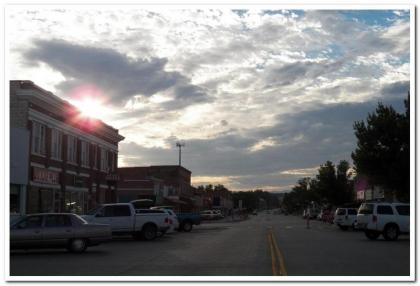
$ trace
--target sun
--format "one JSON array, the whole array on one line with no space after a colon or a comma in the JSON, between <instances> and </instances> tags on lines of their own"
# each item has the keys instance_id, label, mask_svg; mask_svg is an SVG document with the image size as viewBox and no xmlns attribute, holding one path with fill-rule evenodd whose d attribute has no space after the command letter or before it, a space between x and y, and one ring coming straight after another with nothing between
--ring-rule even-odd
<instances>
[{"instance_id":1,"label":"sun","mask_svg":"<svg viewBox=\"0 0 420 286\"><path fill-rule=\"evenodd\" d=\"M110 114L110 110L106 107L107 97L104 93L99 87L94 84L86 84L77 86L70 91L68 95L70 103L77 107L81 113L81 117L88 117L103 120Z\"/></svg>"},{"instance_id":2,"label":"sun","mask_svg":"<svg viewBox=\"0 0 420 286\"><path fill-rule=\"evenodd\" d=\"M97 99L89 97L84 97L79 100L74 102L74 104L80 111L82 116L94 118L103 120L106 116L108 113L105 107L101 101Z\"/></svg>"}]
</instances>

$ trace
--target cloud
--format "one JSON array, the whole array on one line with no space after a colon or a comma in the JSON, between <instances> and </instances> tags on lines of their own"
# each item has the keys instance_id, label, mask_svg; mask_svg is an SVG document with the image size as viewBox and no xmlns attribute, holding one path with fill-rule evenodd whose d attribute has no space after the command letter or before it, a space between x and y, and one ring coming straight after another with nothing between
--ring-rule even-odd
<instances>
[{"instance_id":1,"label":"cloud","mask_svg":"<svg viewBox=\"0 0 420 286\"><path fill-rule=\"evenodd\" d=\"M25 58L30 61L37 62L42 62L47 64L64 75L66 80L58 84L58 88L66 93L83 84L94 84L110 95L109 100L113 103L122 105L135 95L143 95L149 97L160 92L165 92L169 89L173 91L173 101L167 107L182 108L189 105L208 101L210 98L202 88L190 84L190 80L178 72L168 72L164 70L168 60L164 58L136 59L130 58L112 49L78 45L61 40L35 40L35 47L25 52Z\"/></svg>"},{"instance_id":2,"label":"cloud","mask_svg":"<svg viewBox=\"0 0 420 286\"><path fill-rule=\"evenodd\" d=\"M67 10L63 13L40 9L36 14L16 13L11 21L12 73L15 77L31 79L43 88L58 87L58 96L81 84L94 84L109 95L113 110L107 123L118 128L126 138L120 145L120 164L127 166L158 164L178 164L178 152L174 142L185 139L187 145L182 151L182 163L201 181L214 182L219 179L233 189L240 190L262 187L283 189L294 184L299 177L327 160L335 162L344 159L350 160L350 154L356 145L352 122L365 119L368 113L374 111L378 102L391 103L401 111L409 87L410 67L410 26L408 13L389 21L378 11L348 11L320 10L280 11L255 9L232 11L224 9L200 10L189 9L149 11L144 9L87 11ZM371 15L377 23L365 21Z\"/></svg>"},{"instance_id":3,"label":"cloud","mask_svg":"<svg viewBox=\"0 0 420 286\"><path fill-rule=\"evenodd\" d=\"M365 119L368 113L374 111L377 105L377 100L363 103L324 105L315 110L306 111L295 114L279 115L282 120L274 126L256 129L238 130L230 134L208 139L194 139L186 141L186 146L182 151L182 159L183 165L192 171L194 176L201 178L199 183L208 182L216 182L208 178L223 178L222 182L231 188L242 189L251 186L278 186L294 184L298 178L313 174L317 170L313 166L318 166L328 160L336 163L343 159L352 162L350 156L351 152L356 146L356 139L354 135L353 122ZM150 164L175 164L177 160L176 137L167 138L169 148L146 148L133 142L122 142L120 146L121 154L138 154L138 158L122 156L124 165L132 166ZM403 109L403 98L386 98L383 103L393 105L400 113ZM260 138L267 138L267 142L281 142L281 144L263 144ZM251 151L256 145L260 147Z\"/></svg>"}]
</instances>

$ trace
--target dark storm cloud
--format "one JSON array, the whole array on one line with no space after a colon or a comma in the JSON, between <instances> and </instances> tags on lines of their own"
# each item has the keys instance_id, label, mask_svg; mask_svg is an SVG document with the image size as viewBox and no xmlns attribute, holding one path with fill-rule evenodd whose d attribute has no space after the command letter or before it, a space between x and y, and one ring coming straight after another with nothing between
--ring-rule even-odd
<instances>
[{"instance_id":1,"label":"dark storm cloud","mask_svg":"<svg viewBox=\"0 0 420 286\"><path fill-rule=\"evenodd\" d=\"M365 102L366 103L326 105L314 110L293 114L281 116L282 122L274 126L245 131L237 132L206 140L188 140L182 152L183 165L192 171L193 176L238 176L237 181L244 185L285 185L294 184L299 176L283 175L279 172L294 169L312 168L320 165L329 160L337 164L340 160L347 160L352 164L350 156L356 145L353 127L355 121L365 120L368 114L376 109L377 101ZM174 147L170 149L156 148L146 148L133 143L120 143L121 153L134 155L138 154L138 158L132 157L123 160L130 165L176 164L177 160L176 138L170 137L167 142ZM269 146L259 151L251 152L249 148L265 138L271 138L277 141L278 146ZM401 113L403 109L403 98L383 99L382 103L393 106Z\"/></svg>"},{"instance_id":2,"label":"dark storm cloud","mask_svg":"<svg viewBox=\"0 0 420 286\"><path fill-rule=\"evenodd\" d=\"M274 86L278 85L283 86L292 84L297 81L308 78L313 79L328 73L337 71L344 63L341 61L335 61L312 62L306 61L308 62L298 62L287 64L278 68L269 68L268 73L267 82L270 82L269 86Z\"/></svg>"},{"instance_id":3,"label":"dark storm cloud","mask_svg":"<svg viewBox=\"0 0 420 286\"><path fill-rule=\"evenodd\" d=\"M407 96L408 93L410 89L410 82L408 81L399 81L401 82L397 82L390 84L389 84L383 87L380 92L385 98L394 98L399 97L399 98Z\"/></svg>"},{"instance_id":4,"label":"dark storm cloud","mask_svg":"<svg viewBox=\"0 0 420 286\"><path fill-rule=\"evenodd\" d=\"M33 49L28 50L25 54L26 59L33 62L43 62L60 72L68 79L57 86L58 88L66 92L77 86L84 84L93 84L98 86L103 89L106 93L112 95L111 102L118 104L122 104L134 95L141 94L147 96L170 89L175 91L174 103L179 98L182 102L178 107L184 107L194 103L207 101L209 98L202 88L190 84L190 80L178 72L168 72L164 70L168 60L164 58L138 59L131 59L115 50L95 47L90 47L82 46L59 40L37 40Z\"/></svg>"}]
</instances>

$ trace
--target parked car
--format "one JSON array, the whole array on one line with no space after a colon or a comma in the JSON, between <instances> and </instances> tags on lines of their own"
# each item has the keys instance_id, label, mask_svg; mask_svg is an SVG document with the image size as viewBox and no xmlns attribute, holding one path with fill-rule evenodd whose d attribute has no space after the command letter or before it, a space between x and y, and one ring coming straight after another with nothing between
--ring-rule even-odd
<instances>
[{"instance_id":1,"label":"parked car","mask_svg":"<svg viewBox=\"0 0 420 286\"><path fill-rule=\"evenodd\" d=\"M357 209L355 208L337 208L334 217L334 224L336 224L339 228L343 230L347 230L350 227L355 228L355 223L357 219Z\"/></svg>"},{"instance_id":2,"label":"parked car","mask_svg":"<svg viewBox=\"0 0 420 286\"><path fill-rule=\"evenodd\" d=\"M334 216L334 212L330 210L324 210L322 214L322 216L321 220L324 222L333 224Z\"/></svg>"},{"instance_id":3,"label":"parked car","mask_svg":"<svg viewBox=\"0 0 420 286\"><path fill-rule=\"evenodd\" d=\"M222 210L214 210L216 214L216 219L220 219L224 218L224 216L222 212L220 211Z\"/></svg>"},{"instance_id":4,"label":"parked car","mask_svg":"<svg viewBox=\"0 0 420 286\"><path fill-rule=\"evenodd\" d=\"M177 228L179 232L180 231L190 232L193 228L194 225L200 225L201 223L201 217L199 213L181 212L177 212L175 211L173 206L153 206L155 207L151 207L151 209L163 209L161 208L171 209L175 212L179 225Z\"/></svg>"},{"instance_id":5,"label":"parked car","mask_svg":"<svg viewBox=\"0 0 420 286\"><path fill-rule=\"evenodd\" d=\"M218 218L218 214L215 211L211 210L204 210L206 211L201 211L200 213L201 219L206 220L213 220Z\"/></svg>"},{"instance_id":6,"label":"parked car","mask_svg":"<svg viewBox=\"0 0 420 286\"><path fill-rule=\"evenodd\" d=\"M168 214L169 218L169 229L165 232L167 233L171 233L175 231L175 230L179 228L179 222L177 216L173 210L167 209L161 209L163 210Z\"/></svg>"},{"instance_id":7,"label":"parked car","mask_svg":"<svg viewBox=\"0 0 420 286\"><path fill-rule=\"evenodd\" d=\"M168 213L163 210L139 209L135 209L131 203L118 203L114 204L104 204L95 209L90 211L87 215L83 215L82 217L89 222L109 224L114 235L131 234L136 239L142 238L146 240L152 240L156 238L159 233L165 233L170 227Z\"/></svg>"},{"instance_id":8,"label":"parked car","mask_svg":"<svg viewBox=\"0 0 420 286\"><path fill-rule=\"evenodd\" d=\"M252 215L258 215L258 214L257 210L253 210Z\"/></svg>"},{"instance_id":9,"label":"parked car","mask_svg":"<svg viewBox=\"0 0 420 286\"><path fill-rule=\"evenodd\" d=\"M51 248L67 248L70 252L80 253L84 252L87 247L98 245L103 242L111 240L111 229L109 225L99 224L92 224L87 222L78 215L70 213L49 213L47 214L32 214L23 216L12 224L10 230L10 243L11 249Z\"/></svg>"},{"instance_id":10,"label":"parked car","mask_svg":"<svg viewBox=\"0 0 420 286\"><path fill-rule=\"evenodd\" d=\"M358 210L357 219L357 224L358 228L363 229L365 234L369 239L374 240L378 238L382 234L386 240L397 240L400 234L408 234L410 230L410 204L398 203L374 202L372 203L363 203Z\"/></svg>"}]
</instances>

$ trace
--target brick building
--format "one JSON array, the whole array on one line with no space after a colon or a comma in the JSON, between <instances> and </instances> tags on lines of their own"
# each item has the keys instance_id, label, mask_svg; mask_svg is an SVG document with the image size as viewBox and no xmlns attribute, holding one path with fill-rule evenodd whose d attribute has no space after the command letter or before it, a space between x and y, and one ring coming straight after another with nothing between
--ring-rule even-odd
<instances>
[{"instance_id":1,"label":"brick building","mask_svg":"<svg viewBox=\"0 0 420 286\"><path fill-rule=\"evenodd\" d=\"M134 167L123 167L118 169L119 180L118 185L118 198L120 202L125 202L136 199L153 199L158 204L169 204L178 206L181 209L194 209L194 189L191 185L191 171L181 166L175 165L162 165L160 166Z\"/></svg>"},{"instance_id":2,"label":"brick building","mask_svg":"<svg viewBox=\"0 0 420 286\"><path fill-rule=\"evenodd\" d=\"M125 138L119 134L118 130L106 124L100 120L84 117L76 107L29 81L10 81L10 145L11 149L10 166L10 213L67 212L85 213L87 209L94 207L98 204L116 201L118 149L118 143Z\"/></svg>"}]
</instances>

